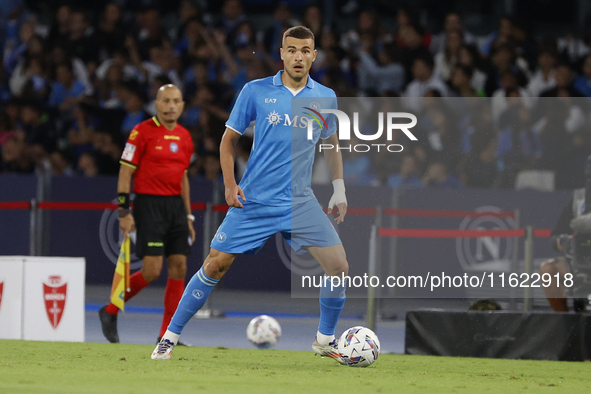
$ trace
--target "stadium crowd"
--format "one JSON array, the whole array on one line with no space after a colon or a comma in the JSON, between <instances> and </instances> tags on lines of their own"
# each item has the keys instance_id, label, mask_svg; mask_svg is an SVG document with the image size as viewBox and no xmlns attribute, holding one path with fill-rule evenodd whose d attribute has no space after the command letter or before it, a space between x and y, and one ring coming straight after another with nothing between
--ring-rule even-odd
<instances>
[{"instance_id":1,"label":"stadium crowd","mask_svg":"<svg viewBox=\"0 0 591 394\"><path fill-rule=\"evenodd\" d=\"M591 43L575 38L540 38L512 16L501 17L496 31L477 36L464 28L461 14L451 12L442 16L444 29L437 34L425 30L411 8L401 7L387 24L375 10L359 8L356 26L348 30L323 16L325 8L312 3L303 9L277 2L274 10L269 10L267 23L253 23L240 0L225 0L217 12L210 12L205 1L191 0L174 1L176 12L164 12L160 6L138 6L139 2L131 0L101 4L100 13L68 3L46 10L45 14L28 9L25 1L11 0L2 12L2 66L0 70L0 173L43 173L77 176L117 175L123 145L134 125L155 114L154 99L158 87L171 82L181 88L187 105L180 122L192 132L196 152L189 176L215 180L221 178L218 147L230 111L239 91L248 81L275 74L281 67L279 52L283 31L299 23L314 31L318 56L310 73L314 79L335 90L338 97L401 97L404 106L424 119L416 131L419 141L398 154L344 155L345 182L350 185L390 185L394 187L444 187L513 188L518 174L525 170L548 170L556 174L556 188L573 188L581 178L586 157L591 151L591 117L587 101L591 94ZM237 177L243 173L252 143L251 137L242 137L237 148ZM424 97L435 97L437 105L426 105ZM316 182L328 181L319 174L314 174Z\"/></svg>"}]
</instances>

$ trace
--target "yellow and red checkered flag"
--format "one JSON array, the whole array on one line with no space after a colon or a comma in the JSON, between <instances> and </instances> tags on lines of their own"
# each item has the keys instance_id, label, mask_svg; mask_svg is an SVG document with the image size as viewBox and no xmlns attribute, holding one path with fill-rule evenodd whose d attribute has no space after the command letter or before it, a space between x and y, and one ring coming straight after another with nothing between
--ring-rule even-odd
<instances>
[{"instance_id":1,"label":"yellow and red checkered flag","mask_svg":"<svg viewBox=\"0 0 591 394\"><path fill-rule=\"evenodd\" d=\"M130 291L129 283L130 271L130 239L128 235L122 243L113 279L111 295L110 300L113 305L117 306L120 310L124 311L125 299L125 291Z\"/></svg>"}]
</instances>

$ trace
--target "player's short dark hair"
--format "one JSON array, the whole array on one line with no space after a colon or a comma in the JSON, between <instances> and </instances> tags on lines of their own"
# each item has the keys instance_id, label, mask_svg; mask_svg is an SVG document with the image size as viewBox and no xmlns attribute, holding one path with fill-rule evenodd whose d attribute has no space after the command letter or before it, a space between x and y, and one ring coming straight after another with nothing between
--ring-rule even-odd
<instances>
[{"instance_id":1,"label":"player's short dark hair","mask_svg":"<svg viewBox=\"0 0 591 394\"><path fill-rule=\"evenodd\" d=\"M315 40L315 37L312 31L308 28L304 26L295 26L286 30L283 36L283 38L282 42L284 42L287 37L292 37L298 39L310 39Z\"/></svg>"}]
</instances>

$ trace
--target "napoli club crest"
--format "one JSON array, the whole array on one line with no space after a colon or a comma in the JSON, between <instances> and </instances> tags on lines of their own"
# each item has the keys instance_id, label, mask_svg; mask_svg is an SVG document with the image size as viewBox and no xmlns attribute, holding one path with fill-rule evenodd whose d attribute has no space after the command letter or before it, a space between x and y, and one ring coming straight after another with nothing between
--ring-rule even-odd
<instances>
[{"instance_id":1,"label":"napoli club crest","mask_svg":"<svg viewBox=\"0 0 591 394\"><path fill-rule=\"evenodd\" d=\"M44 292L43 293L47 315L52 328L57 329L62 317L65 307L67 292L67 283L63 282L60 276L49 276L48 283L43 283Z\"/></svg>"},{"instance_id":2,"label":"napoli club crest","mask_svg":"<svg viewBox=\"0 0 591 394\"><path fill-rule=\"evenodd\" d=\"M171 142L169 146L171 152L175 153L179 151L178 150L179 148L177 143L175 142Z\"/></svg>"}]
</instances>

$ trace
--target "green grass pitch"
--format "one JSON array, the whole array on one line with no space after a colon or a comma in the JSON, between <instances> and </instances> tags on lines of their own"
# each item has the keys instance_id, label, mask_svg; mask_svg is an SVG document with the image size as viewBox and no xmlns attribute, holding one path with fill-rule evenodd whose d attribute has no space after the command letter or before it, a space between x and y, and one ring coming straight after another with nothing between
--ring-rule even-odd
<instances>
[{"instance_id":1,"label":"green grass pitch","mask_svg":"<svg viewBox=\"0 0 591 394\"><path fill-rule=\"evenodd\" d=\"M139 345L84 343L58 343L0 340L0 393L247 393L374 393L378 392L409 393L481 393L550 392L591 393L591 364L587 363L413 356L382 354L376 363L367 368L353 368L339 365L332 359L315 357L312 352L270 350L184 347L175 348L172 361L154 361L149 358L154 346Z\"/></svg>"}]
</instances>

